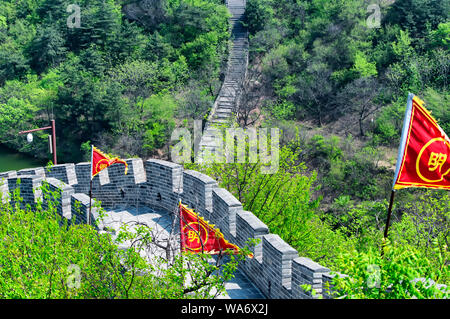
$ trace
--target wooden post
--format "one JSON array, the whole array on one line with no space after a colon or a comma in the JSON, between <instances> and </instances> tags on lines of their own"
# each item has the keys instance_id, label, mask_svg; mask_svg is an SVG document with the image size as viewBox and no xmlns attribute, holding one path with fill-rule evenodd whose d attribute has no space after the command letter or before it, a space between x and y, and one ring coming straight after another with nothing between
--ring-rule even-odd
<instances>
[{"instance_id":1,"label":"wooden post","mask_svg":"<svg viewBox=\"0 0 450 319\"><path fill-rule=\"evenodd\" d=\"M56 165L57 165L57 161L56 140L56 135L55 124L55 120L51 120L52 136L52 142L53 160L53 164Z\"/></svg>"},{"instance_id":2,"label":"wooden post","mask_svg":"<svg viewBox=\"0 0 450 319\"><path fill-rule=\"evenodd\" d=\"M48 130L50 129L52 131L51 138L51 146L53 157L53 165L57 165L57 160L56 141L56 135L55 124L55 120L51 120L51 125L49 126L36 129L29 130L25 131L21 131L18 133L19 135L24 134L35 132L37 131Z\"/></svg>"}]
</instances>

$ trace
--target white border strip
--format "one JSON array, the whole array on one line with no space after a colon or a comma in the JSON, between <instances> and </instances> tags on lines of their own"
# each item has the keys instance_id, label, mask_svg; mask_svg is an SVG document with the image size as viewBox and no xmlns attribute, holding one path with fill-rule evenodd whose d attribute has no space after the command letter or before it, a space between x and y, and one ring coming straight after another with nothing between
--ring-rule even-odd
<instances>
[{"instance_id":1,"label":"white border strip","mask_svg":"<svg viewBox=\"0 0 450 319\"><path fill-rule=\"evenodd\" d=\"M399 147L395 173L393 181L392 189L394 190L394 188L399 172L404 154L406 144L406 140L408 135L412 113L412 103L414 95L415 94L409 93L408 97L406 110L404 118L402 133Z\"/></svg>"},{"instance_id":2,"label":"white border strip","mask_svg":"<svg viewBox=\"0 0 450 319\"><path fill-rule=\"evenodd\" d=\"M92 174L93 168L92 170L93 166L93 148L94 148L92 144L91 147L91 162L90 177L91 181L93 177Z\"/></svg>"}]
</instances>

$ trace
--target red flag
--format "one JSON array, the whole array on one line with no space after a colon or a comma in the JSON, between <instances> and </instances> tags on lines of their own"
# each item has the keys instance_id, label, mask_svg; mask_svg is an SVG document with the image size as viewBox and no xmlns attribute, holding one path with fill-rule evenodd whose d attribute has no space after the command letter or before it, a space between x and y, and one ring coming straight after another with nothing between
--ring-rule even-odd
<instances>
[{"instance_id":1,"label":"red flag","mask_svg":"<svg viewBox=\"0 0 450 319\"><path fill-rule=\"evenodd\" d=\"M424 107L424 102L411 93L408 98L408 103L405 115L402 136L398 154L397 165L393 185L393 189L398 189L410 187L420 187L431 188L450 189L450 140L431 115Z\"/></svg>"},{"instance_id":2,"label":"red flag","mask_svg":"<svg viewBox=\"0 0 450 319\"><path fill-rule=\"evenodd\" d=\"M235 254L239 252L239 247L228 242L220 231L219 229L214 228L214 225L209 224L205 219L199 216L180 202L179 206L180 210L180 226L182 251L187 252L195 253L218 254L222 251L223 252L228 249L232 251ZM252 255L248 257L254 257Z\"/></svg>"},{"instance_id":3,"label":"red flag","mask_svg":"<svg viewBox=\"0 0 450 319\"><path fill-rule=\"evenodd\" d=\"M93 146L92 145L91 166L91 179L101 171L106 168L113 164L118 163L124 164L125 166L125 175L126 173L127 175L128 167L127 163L123 160L119 159L118 157L112 158L102 152Z\"/></svg>"}]
</instances>

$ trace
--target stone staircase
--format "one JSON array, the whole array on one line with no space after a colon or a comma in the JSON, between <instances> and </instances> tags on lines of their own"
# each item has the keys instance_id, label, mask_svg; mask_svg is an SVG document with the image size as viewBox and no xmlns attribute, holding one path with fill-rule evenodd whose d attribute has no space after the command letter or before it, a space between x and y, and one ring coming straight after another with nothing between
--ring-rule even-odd
<instances>
[{"instance_id":1,"label":"stone staircase","mask_svg":"<svg viewBox=\"0 0 450 319\"><path fill-rule=\"evenodd\" d=\"M222 141L219 140L221 136L218 131L218 127L225 125L234 120L236 108L241 90L242 85L245 78L248 62L248 32L241 22L243 21L245 12L246 0L227 0L226 5L232 15L230 19L232 45L228 59L227 71L221 88L209 116L201 139L199 145L197 157L197 162L204 162L205 157L211 154L216 154L222 150L219 146Z\"/></svg>"}]
</instances>

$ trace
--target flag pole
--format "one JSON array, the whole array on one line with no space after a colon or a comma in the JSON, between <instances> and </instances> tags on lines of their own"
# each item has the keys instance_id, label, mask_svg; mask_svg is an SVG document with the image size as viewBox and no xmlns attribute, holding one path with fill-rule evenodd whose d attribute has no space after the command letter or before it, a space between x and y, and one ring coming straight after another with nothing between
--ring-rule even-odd
<instances>
[{"instance_id":1,"label":"flag pole","mask_svg":"<svg viewBox=\"0 0 450 319\"><path fill-rule=\"evenodd\" d=\"M403 121L403 125L402 130L398 152L395 171L393 181L387 217L384 233L384 236L382 246L381 257L384 253L384 248L388 235L388 231L392 212L393 204L395 196L395 185L398 178L405 150L407 140L408 136L409 125L411 121L411 117L412 103L414 95L410 92L408 95L407 105Z\"/></svg>"},{"instance_id":2,"label":"flag pole","mask_svg":"<svg viewBox=\"0 0 450 319\"><path fill-rule=\"evenodd\" d=\"M92 187L93 183L92 181L93 179L92 174L93 168L92 170L93 162L93 145L91 145L91 161L90 178L90 189L89 194L90 200L89 211L87 219L87 224L90 225L90 218L92 210L91 205L92 207Z\"/></svg>"},{"instance_id":3,"label":"flag pole","mask_svg":"<svg viewBox=\"0 0 450 319\"><path fill-rule=\"evenodd\" d=\"M384 240L386 240L388 235L388 231L393 205L395 195L395 191L396 190L392 189L391 193L389 206L388 211L387 219L385 227L384 236Z\"/></svg>"},{"instance_id":4,"label":"flag pole","mask_svg":"<svg viewBox=\"0 0 450 319\"><path fill-rule=\"evenodd\" d=\"M179 215L180 232L180 255L182 258L182 244L183 240L182 229L182 225L181 220L182 216L180 215L182 215L181 210L182 209L181 204L181 199L179 199L178 209Z\"/></svg>"},{"instance_id":5,"label":"flag pole","mask_svg":"<svg viewBox=\"0 0 450 319\"><path fill-rule=\"evenodd\" d=\"M394 199L395 197L395 191L393 188L391 191L390 202L389 204L387 218L384 233L384 237L382 242L381 253L382 258L384 255L384 250L386 243L388 235L388 231L391 217Z\"/></svg>"},{"instance_id":6,"label":"flag pole","mask_svg":"<svg viewBox=\"0 0 450 319\"><path fill-rule=\"evenodd\" d=\"M178 209L179 215L180 233L180 259L182 268L184 268L183 247L183 243L184 239L182 225L182 220L181 222L182 216L182 208L181 199L179 196L179 200ZM182 279L183 283L182 284L184 288L185 283L185 279L184 275L182 275Z\"/></svg>"},{"instance_id":7,"label":"flag pole","mask_svg":"<svg viewBox=\"0 0 450 319\"><path fill-rule=\"evenodd\" d=\"M90 190L89 195L90 199L89 212L87 220L87 224L90 225L90 218L92 210L92 178L90 181Z\"/></svg>"}]
</instances>

